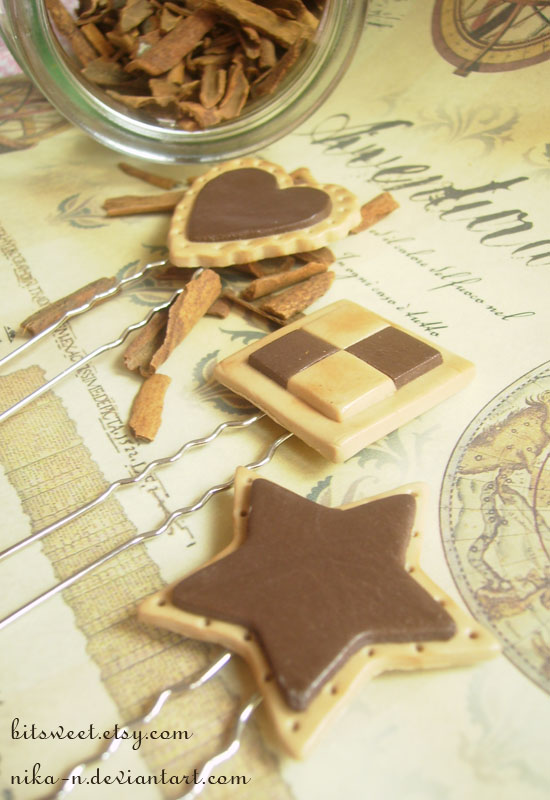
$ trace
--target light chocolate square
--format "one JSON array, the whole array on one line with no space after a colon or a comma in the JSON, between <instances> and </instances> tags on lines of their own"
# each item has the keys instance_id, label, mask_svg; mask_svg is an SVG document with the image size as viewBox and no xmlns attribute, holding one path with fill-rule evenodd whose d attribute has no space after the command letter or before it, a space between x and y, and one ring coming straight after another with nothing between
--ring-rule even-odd
<instances>
[{"instance_id":1,"label":"light chocolate square","mask_svg":"<svg viewBox=\"0 0 550 800\"><path fill-rule=\"evenodd\" d=\"M296 374L290 379L287 385L288 391L300 398L326 416L337 421L342 421L388 397L396 391L395 384L390 378L360 359L344 350L340 350Z\"/></svg>"},{"instance_id":2,"label":"light chocolate square","mask_svg":"<svg viewBox=\"0 0 550 800\"><path fill-rule=\"evenodd\" d=\"M313 314L304 321L303 330L321 338L339 348L345 349L378 331L389 323L376 314L355 303L347 303L338 307L329 316Z\"/></svg>"}]
</instances>

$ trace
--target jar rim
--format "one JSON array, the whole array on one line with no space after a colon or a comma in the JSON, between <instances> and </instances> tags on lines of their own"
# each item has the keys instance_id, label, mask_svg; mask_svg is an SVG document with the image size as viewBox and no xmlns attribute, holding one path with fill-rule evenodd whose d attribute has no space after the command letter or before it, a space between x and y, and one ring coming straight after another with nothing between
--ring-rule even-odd
<instances>
[{"instance_id":1,"label":"jar rim","mask_svg":"<svg viewBox=\"0 0 550 800\"><path fill-rule=\"evenodd\" d=\"M155 123L141 115L133 114L80 76L53 31L43 0L4 0L5 11L12 36L12 49L20 64L47 98L65 117L102 143L125 154L160 162L179 163L213 161L244 155L269 144L292 130L316 110L335 87L345 71L361 36L368 0L328 0L315 35L307 45L298 63L273 95L253 103L250 109L239 117L202 130L188 131Z\"/></svg>"}]
</instances>

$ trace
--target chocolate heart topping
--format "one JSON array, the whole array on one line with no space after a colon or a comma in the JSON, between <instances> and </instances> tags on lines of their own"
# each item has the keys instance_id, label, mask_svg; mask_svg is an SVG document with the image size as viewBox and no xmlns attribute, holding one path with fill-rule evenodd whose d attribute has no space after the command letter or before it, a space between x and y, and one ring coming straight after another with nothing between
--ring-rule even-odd
<instances>
[{"instance_id":1,"label":"chocolate heart topping","mask_svg":"<svg viewBox=\"0 0 550 800\"><path fill-rule=\"evenodd\" d=\"M307 228L326 218L331 213L331 201L329 195L322 190L306 186L301 186L279 189L276 179L271 173L255 168L242 168L224 172L207 183L198 194L189 217L187 227L187 238L191 241L211 242L257 238Z\"/></svg>"}]
</instances>

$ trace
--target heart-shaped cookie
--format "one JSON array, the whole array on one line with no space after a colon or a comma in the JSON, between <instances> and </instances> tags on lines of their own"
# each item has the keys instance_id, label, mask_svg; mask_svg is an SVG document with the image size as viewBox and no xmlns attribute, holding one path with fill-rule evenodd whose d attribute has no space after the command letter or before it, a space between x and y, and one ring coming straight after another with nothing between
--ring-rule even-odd
<instances>
[{"instance_id":1,"label":"heart-shaped cookie","mask_svg":"<svg viewBox=\"0 0 550 800\"><path fill-rule=\"evenodd\" d=\"M223 267L260 259L317 249L344 237L361 220L359 200L345 188L334 185L294 185L293 179L280 167L258 158L248 157L217 165L195 180L174 212L169 234L170 259L174 265L185 267Z\"/></svg>"},{"instance_id":2,"label":"heart-shaped cookie","mask_svg":"<svg viewBox=\"0 0 550 800\"><path fill-rule=\"evenodd\" d=\"M204 185L197 196L188 219L187 234L189 240L197 242L217 242L230 240L258 238L309 227L326 218L331 212L331 198L325 191L307 186L298 186L280 189L273 174L258 168L242 168L225 171Z\"/></svg>"}]
</instances>

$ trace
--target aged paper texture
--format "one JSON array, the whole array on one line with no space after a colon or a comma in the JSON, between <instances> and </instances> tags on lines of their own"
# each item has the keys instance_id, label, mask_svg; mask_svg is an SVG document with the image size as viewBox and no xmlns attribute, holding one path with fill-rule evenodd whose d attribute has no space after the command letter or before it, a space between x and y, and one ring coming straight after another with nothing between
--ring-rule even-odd
<instances>
[{"instance_id":1,"label":"aged paper texture","mask_svg":"<svg viewBox=\"0 0 550 800\"><path fill-rule=\"evenodd\" d=\"M550 792L547 740L550 723L549 338L550 237L548 227L550 160L548 85L550 24L545 4L449 0L373 0L361 43L338 90L299 129L257 154L290 170L307 166L320 182L343 184L365 202L384 190L392 193L400 207L377 225L334 245L336 281L312 310L348 298L475 363L477 374L470 387L339 465L331 464L293 436L260 473L317 502L336 507L417 480L431 487L422 565L427 573L496 635L504 655L472 669L383 676L366 685L304 763L280 756L260 710L253 716L236 757L216 769L219 776L242 776L250 782L208 786L204 798L396 799L449 800L543 800ZM220 652L139 623L135 612L139 601L208 559L231 540L231 491L218 495L153 541L137 544L0 631L0 784L5 800L33 800L51 795L72 764L97 753L104 741L92 737L141 714L158 691L214 659ZM212 381L214 363L267 333L264 323L235 308L225 320L204 317L162 368L172 380L158 437L151 445L135 442L126 424L140 380L124 368L120 349L103 354L0 426L0 493L3 515L0 549L7 548L94 497L113 481L136 475L150 460L169 455L189 439L208 434L224 420L247 418L249 405ZM121 157L42 110L41 124L28 122L13 84L2 94L0 176L0 358L22 342L19 322L37 309L101 276L125 276L164 254L170 215L108 218L101 207L107 197L156 191L117 169ZM171 511L193 504L208 487L231 477L235 467L258 458L282 430L265 419L186 454L179 464L157 470L142 483L112 495L106 503L0 563L2 617L114 548L161 525ZM139 739L123 740L115 756L85 774L98 779L74 788L75 798L176 798L187 788L167 779L186 775L223 745L240 703L252 690L246 670L235 662L199 691L172 699ZM149 278L69 324L1 371L0 408L5 408L103 342L111 341L171 293ZM151 167L182 182L204 170L205 165ZM227 272L222 278L231 289L239 280Z\"/></svg>"}]
</instances>

